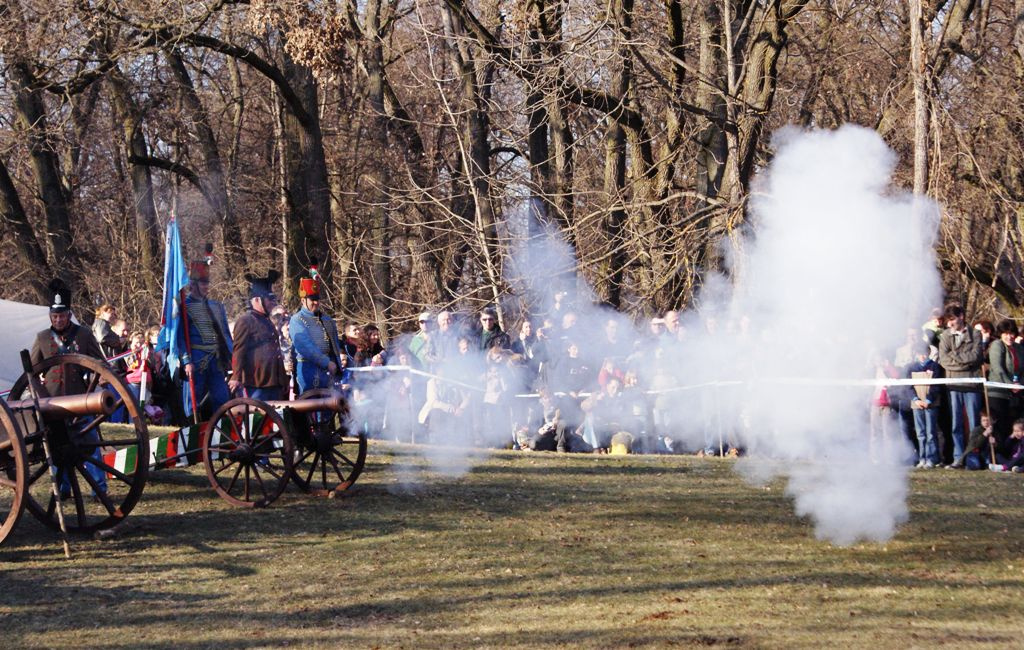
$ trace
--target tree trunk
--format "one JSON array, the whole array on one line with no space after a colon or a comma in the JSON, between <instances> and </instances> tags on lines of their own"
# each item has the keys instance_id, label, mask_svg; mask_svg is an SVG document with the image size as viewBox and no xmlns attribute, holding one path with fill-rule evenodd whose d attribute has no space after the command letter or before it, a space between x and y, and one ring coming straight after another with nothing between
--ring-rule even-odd
<instances>
[{"instance_id":1,"label":"tree trunk","mask_svg":"<svg viewBox=\"0 0 1024 650\"><path fill-rule=\"evenodd\" d=\"M599 293L611 307L618 309L621 303L625 267L628 257L624 233L627 216L625 205L626 151L626 132L620 121L609 116L605 134L604 197L607 212L602 229L609 248L600 278ZM614 0L611 6L611 13L618 27L617 58L620 64L611 81L611 91L624 105L627 101L632 75L632 66L628 44L631 39L633 0Z\"/></svg>"},{"instance_id":2,"label":"tree trunk","mask_svg":"<svg viewBox=\"0 0 1024 650\"><path fill-rule=\"evenodd\" d=\"M34 230L25 212L13 181L4 162L0 158L0 220L13 236L13 243L26 271L26 279L38 298L45 303L50 299L47 290L47 280L51 275L44 251L37 240Z\"/></svg>"},{"instance_id":3,"label":"tree trunk","mask_svg":"<svg viewBox=\"0 0 1024 650\"><path fill-rule=\"evenodd\" d=\"M391 236L388 209L389 198L388 189L390 184L386 156L389 146L388 127L389 123L385 106L383 36L380 23L381 0L368 0L366 7L366 24L364 32L368 45L366 60L367 78L367 97L372 116L370 130L380 162L369 167L367 174L370 184L369 219L370 237L369 246L371 257L370 265L371 295L377 321L386 321L390 315L392 299L391 272Z\"/></svg>"},{"instance_id":4,"label":"tree trunk","mask_svg":"<svg viewBox=\"0 0 1024 650\"><path fill-rule=\"evenodd\" d=\"M922 18L923 25L929 25L941 18L943 38L934 44L928 55L927 66L933 78L938 78L953 59L953 55L963 51L963 39L967 31L966 27L974 12L976 5L976 0L937 0L926 7L927 11ZM891 135L905 115L906 106L913 100L913 79L903 84L881 114L876 129L879 134L884 137ZM1014 16L1022 15L1018 10ZM1021 22L1018 17L1017 24Z\"/></svg>"},{"instance_id":5,"label":"tree trunk","mask_svg":"<svg viewBox=\"0 0 1024 650\"><path fill-rule=\"evenodd\" d=\"M553 152L553 171L552 180L556 220L564 231L568 245L576 247L574 187L575 168L574 151L575 140L567 118L565 101L558 92L550 92L547 99L547 115L551 136L551 148ZM559 77L565 73L558 71Z\"/></svg>"},{"instance_id":6,"label":"tree trunk","mask_svg":"<svg viewBox=\"0 0 1024 650\"><path fill-rule=\"evenodd\" d=\"M146 289L154 296L161 296L160 278L161 274L161 232L154 202L153 187L150 166L136 162L131 165L131 180L134 214L134 232L138 254L137 270ZM108 78L115 118L120 127L127 160L149 158L149 151L141 126L142 117L136 104L128 91L127 84L119 70L111 73Z\"/></svg>"},{"instance_id":7,"label":"tree trunk","mask_svg":"<svg viewBox=\"0 0 1024 650\"><path fill-rule=\"evenodd\" d=\"M553 178L549 142L549 121L545 103L548 90L540 81L528 85L526 105L528 124L527 144L531 178L532 192L529 209L529 236L533 238L543 233L541 225L548 226L559 208L553 203L557 195ZM528 47L532 66L548 65L544 59L549 46L548 36L552 28L552 20L558 17L558 0L554 7L545 0L534 0L526 8L529 14Z\"/></svg>"},{"instance_id":8,"label":"tree trunk","mask_svg":"<svg viewBox=\"0 0 1024 650\"><path fill-rule=\"evenodd\" d=\"M224 256L228 273L234 275L247 268L249 263L243 245L241 230L231 210L223 164L219 148L208 114L197 93L182 56L177 50L167 50L166 55L170 69L178 82L183 106L192 125L191 133L197 142L202 159L203 172L200 176L199 181L216 221L222 228L222 245L225 252Z\"/></svg>"},{"instance_id":9,"label":"tree trunk","mask_svg":"<svg viewBox=\"0 0 1024 650\"><path fill-rule=\"evenodd\" d=\"M493 300L497 303L501 293L501 252L499 246L491 186L492 180L489 137L490 125L486 104L487 82L486 63L469 43L461 15L447 9L444 13L448 46L453 68L459 76L461 90L458 114L449 116L455 121L461 143L463 172L465 176L475 224L475 237L486 282ZM501 305L497 304L501 320Z\"/></svg>"},{"instance_id":10,"label":"tree trunk","mask_svg":"<svg viewBox=\"0 0 1024 650\"><path fill-rule=\"evenodd\" d=\"M714 207L721 191L727 155L726 139L724 129L726 117L723 96L726 86L723 70L722 53L722 16L717 2L706 2L699 14L699 46L698 63L699 77L696 96L696 106L708 116L699 119L702 127L698 137L701 148L697 158L696 181L696 193L705 197L703 208L705 215L698 224L705 242L698 264L705 271L717 270L719 265L718 238L725 228L725 216Z\"/></svg>"},{"instance_id":11,"label":"tree trunk","mask_svg":"<svg viewBox=\"0 0 1024 650\"><path fill-rule=\"evenodd\" d=\"M928 84L926 61L925 27L922 12L922 0L910 0L910 67L914 96L914 158L913 191L916 196L923 196L927 194L929 173L929 140L930 118Z\"/></svg>"},{"instance_id":12,"label":"tree trunk","mask_svg":"<svg viewBox=\"0 0 1024 650\"><path fill-rule=\"evenodd\" d=\"M330 203L330 191L322 135L318 113L317 85L309 69L293 62L286 53L281 52L283 73L288 85L293 89L305 111L305 124L299 120L294 111L287 108L282 112L286 178L285 183L288 209L286 215L288 268L292 275L289 279L294 286L315 260L326 284L330 285L333 264L330 246L333 238Z\"/></svg>"},{"instance_id":13,"label":"tree trunk","mask_svg":"<svg viewBox=\"0 0 1024 650\"><path fill-rule=\"evenodd\" d=\"M59 157L51 139L41 91L32 87L32 79L26 64L17 60L7 67L14 90L16 123L28 137L28 146L36 188L43 205L46 225L48 255L50 272L59 276L71 287L74 295L82 288L82 259L74 243L70 224L71 210L61 177Z\"/></svg>"}]
</instances>

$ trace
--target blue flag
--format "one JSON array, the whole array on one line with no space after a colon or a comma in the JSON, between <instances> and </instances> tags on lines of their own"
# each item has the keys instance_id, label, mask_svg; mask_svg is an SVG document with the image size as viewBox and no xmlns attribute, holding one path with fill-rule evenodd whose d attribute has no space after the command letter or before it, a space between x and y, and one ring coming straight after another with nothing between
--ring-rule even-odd
<instances>
[{"instance_id":1,"label":"blue flag","mask_svg":"<svg viewBox=\"0 0 1024 650\"><path fill-rule=\"evenodd\" d=\"M178 342L184 338L179 336L182 326L182 320L179 308L179 300L182 290L188 286L189 280L188 269L183 257L179 229L173 215L167 227L165 250L164 288L161 326L156 350L167 350L166 359L172 377L176 376L181 356L186 352Z\"/></svg>"}]
</instances>

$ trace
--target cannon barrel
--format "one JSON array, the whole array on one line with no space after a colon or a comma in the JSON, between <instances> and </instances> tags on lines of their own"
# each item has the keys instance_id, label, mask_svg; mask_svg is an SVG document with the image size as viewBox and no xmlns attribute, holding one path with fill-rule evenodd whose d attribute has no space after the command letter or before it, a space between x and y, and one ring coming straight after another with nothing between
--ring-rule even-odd
<instances>
[{"instance_id":1,"label":"cannon barrel","mask_svg":"<svg viewBox=\"0 0 1024 650\"><path fill-rule=\"evenodd\" d=\"M340 394L335 394L328 397L316 398L298 399L289 401L283 400L268 401L267 404L275 409L288 408L298 412L331 411L341 411L345 410L345 398Z\"/></svg>"},{"instance_id":2,"label":"cannon barrel","mask_svg":"<svg viewBox=\"0 0 1024 650\"><path fill-rule=\"evenodd\" d=\"M111 415L116 409L117 398L114 393L106 389L90 393L73 395L39 398L39 408L43 419L50 420L64 419L69 417L93 415ZM15 400L7 403L10 408L15 411L35 408L33 400Z\"/></svg>"}]
</instances>

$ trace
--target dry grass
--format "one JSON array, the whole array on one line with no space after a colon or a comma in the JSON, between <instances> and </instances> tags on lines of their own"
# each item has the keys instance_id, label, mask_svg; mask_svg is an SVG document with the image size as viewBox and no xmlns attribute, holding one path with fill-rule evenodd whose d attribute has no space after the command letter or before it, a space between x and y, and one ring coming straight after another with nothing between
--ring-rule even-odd
<instances>
[{"instance_id":1,"label":"dry grass","mask_svg":"<svg viewBox=\"0 0 1024 650\"><path fill-rule=\"evenodd\" d=\"M746 485L731 470L731 461L674 457L580 457L504 452L483 460L460 479L433 474L409 449L373 445L367 470L348 499L324 500L293 493L266 511L233 510L210 493L200 468L158 472L120 538L105 541L77 540L72 561L63 560L56 537L28 517L0 552L0 613L5 647L150 647L154 648L331 647L656 647L720 645L734 647L1006 647L1019 644L1024 620L1024 481L1021 476L935 471L913 475L910 521L890 543L841 549L816 541L808 522L796 518L780 484L758 489Z\"/></svg>"}]
</instances>

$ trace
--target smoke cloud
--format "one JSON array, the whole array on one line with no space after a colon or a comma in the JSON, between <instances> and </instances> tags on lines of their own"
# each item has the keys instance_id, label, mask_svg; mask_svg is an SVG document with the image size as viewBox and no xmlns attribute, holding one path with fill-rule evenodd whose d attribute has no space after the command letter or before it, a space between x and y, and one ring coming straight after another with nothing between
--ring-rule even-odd
<instances>
[{"instance_id":1,"label":"smoke cloud","mask_svg":"<svg viewBox=\"0 0 1024 650\"><path fill-rule=\"evenodd\" d=\"M703 293L694 335L675 350L684 369L683 383L743 380L744 384L718 387L684 400L677 418L695 422L707 444L709 430L747 448L751 454L736 466L753 483L784 476L798 514L812 518L818 537L843 545L862 540L886 541L906 517L907 461L914 453L894 421L875 421L873 437L868 406L878 389L849 382L875 378L878 361L904 342L907 328L918 328L942 296L932 246L938 222L937 206L893 189L889 181L897 159L876 133L863 127L845 126L835 131L782 130L775 136L776 157L756 181L752 210L755 234L743 238L734 268L736 284L715 283ZM713 323L727 319L725 331Z\"/></svg>"},{"instance_id":2,"label":"smoke cloud","mask_svg":"<svg viewBox=\"0 0 1024 650\"><path fill-rule=\"evenodd\" d=\"M879 136L867 128L846 126L834 131L783 130L774 135L775 159L755 180L749 232L724 245L730 275L707 277L695 309L681 314L678 331L657 337L625 316L595 304L590 289L581 286L571 271L575 254L556 233L548 232L530 241L506 263L510 285L548 316L532 318L534 331L542 327L551 359L564 354L570 342L578 345L582 362L595 371L608 363L639 374L641 386L651 390L652 426L675 451L718 453L737 446L747 452L735 467L752 484L783 478L798 514L813 521L817 537L842 545L889 539L907 517L908 461L914 452L894 422L868 419L878 389L865 382L876 377L880 360L905 341L907 328L919 328L942 295L933 249L938 220L937 207L891 186L896 159ZM459 345L458 336L468 328L456 323L432 372L461 384L398 375L363 391L371 404L383 404L395 424L384 435L401 439L402 431L429 411L427 462L437 471L456 476L476 462L471 447L507 447L513 436L507 421L495 420L498 410L479 405L486 391L503 382L505 396L534 389L525 376L495 371L474 333ZM535 399L517 402L513 420L526 421ZM409 363L409 354L394 356L388 363ZM403 405L395 406L395 388L403 389ZM472 418L463 409L469 401L477 402ZM505 319L512 331L519 320Z\"/></svg>"}]
</instances>

